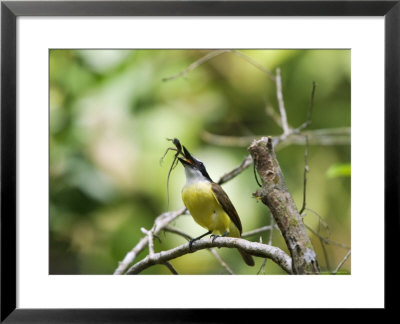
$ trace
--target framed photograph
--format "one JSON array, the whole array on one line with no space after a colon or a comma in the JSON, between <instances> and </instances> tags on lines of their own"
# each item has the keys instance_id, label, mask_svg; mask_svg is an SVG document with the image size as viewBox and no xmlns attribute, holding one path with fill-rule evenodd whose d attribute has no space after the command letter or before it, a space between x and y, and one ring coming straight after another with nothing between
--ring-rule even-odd
<instances>
[{"instance_id":1,"label":"framed photograph","mask_svg":"<svg viewBox=\"0 0 400 324\"><path fill-rule=\"evenodd\" d=\"M1 321L8 323L35 322L132 322L210 321L211 308L213 321L225 321L243 312L285 308L388 308L393 304L388 296L393 245L389 240L399 234L398 217L400 1L87 1L4 1L1 5L1 189Z\"/></svg>"}]
</instances>

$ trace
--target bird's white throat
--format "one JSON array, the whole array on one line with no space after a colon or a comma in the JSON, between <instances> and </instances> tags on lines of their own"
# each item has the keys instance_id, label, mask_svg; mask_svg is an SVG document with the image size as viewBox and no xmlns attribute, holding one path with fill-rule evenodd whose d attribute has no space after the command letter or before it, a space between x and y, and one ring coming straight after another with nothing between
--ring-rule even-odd
<instances>
[{"instance_id":1,"label":"bird's white throat","mask_svg":"<svg viewBox=\"0 0 400 324\"><path fill-rule=\"evenodd\" d=\"M197 169L187 166L185 166L186 184L186 186L189 185L200 182L211 182L205 177L204 177L202 173Z\"/></svg>"}]
</instances>

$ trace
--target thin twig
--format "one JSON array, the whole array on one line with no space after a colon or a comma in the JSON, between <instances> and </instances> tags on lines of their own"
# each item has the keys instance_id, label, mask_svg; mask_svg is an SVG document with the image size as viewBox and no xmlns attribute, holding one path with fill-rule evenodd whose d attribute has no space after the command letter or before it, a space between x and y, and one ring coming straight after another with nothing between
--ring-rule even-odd
<instances>
[{"instance_id":1,"label":"thin twig","mask_svg":"<svg viewBox=\"0 0 400 324\"><path fill-rule=\"evenodd\" d=\"M257 136L230 136L213 134L213 133L203 130L201 134L200 134L202 139L206 142L216 145L227 147L246 147L253 141L255 137L259 137Z\"/></svg>"},{"instance_id":2,"label":"thin twig","mask_svg":"<svg viewBox=\"0 0 400 324\"><path fill-rule=\"evenodd\" d=\"M165 232L168 232L179 235L183 237L187 240L189 241L193 238L191 236L177 228L170 225L167 225L164 229Z\"/></svg>"},{"instance_id":3,"label":"thin twig","mask_svg":"<svg viewBox=\"0 0 400 324\"><path fill-rule=\"evenodd\" d=\"M185 70L181 71L181 72L169 77L163 78L162 81L167 81L175 79L183 76L184 77L190 72L202 64L210 60L215 57L228 52L231 52L231 50L217 50L210 52L204 56L194 62L188 66Z\"/></svg>"},{"instance_id":4,"label":"thin twig","mask_svg":"<svg viewBox=\"0 0 400 324\"><path fill-rule=\"evenodd\" d=\"M351 253L351 252L350 248L349 250L345 256L334 271L333 270L332 274L336 274L343 265L347 260Z\"/></svg>"},{"instance_id":5,"label":"thin twig","mask_svg":"<svg viewBox=\"0 0 400 324\"><path fill-rule=\"evenodd\" d=\"M265 267L267 259L268 258L264 258L262 264L257 273L257 275L261 273L260 272L264 275L265 275ZM262 242L262 236L260 236L259 241L261 244Z\"/></svg>"},{"instance_id":6,"label":"thin twig","mask_svg":"<svg viewBox=\"0 0 400 324\"><path fill-rule=\"evenodd\" d=\"M269 226L264 226L250 231L246 232L241 235L243 237L247 237L251 236L264 232L271 230L271 225L267 225Z\"/></svg>"},{"instance_id":7,"label":"thin twig","mask_svg":"<svg viewBox=\"0 0 400 324\"><path fill-rule=\"evenodd\" d=\"M327 232L327 239L330 239L330 230L329 226L325 220L323 219L321 215L312 209L308 208L305 209L308 211L309 211L318 217L318 232L320 232L320 227L322 222L322 225Z\"/></svg>"},{"instance_id":8,"label":"thin twig","mask_svg":"<svg viewBox=\"0 0 400 324\"><path fill-rule=\"evenodd\" d=\"M216 250L215 248L210 248L209 250L221 265L228 273L232 275L234 274L233 270L229 267L227 263L224 261Z\"/></svg>"},{"instance_id":9,"label":"thin twig","mask_svg":"<svg viewBox=\"0 0 400 324\"><path fill-rule=\"evenodd\" d=\"M276 112L275 111L272 107L273 106L267 106L266 109L266 113L278 126L282 128L282 121L280 115Z\"/></svg>"},{"instance_id":10,"label":"thin twig","mask_svg":"<svg viewBox=\"0 0 400 324\"><path fill-rule=\"evenodd\" d=\"M261 71L269 77L269 78L275 82L276 81L276 77L267 69L262 65L248 56L237 50L232 50L231 52L237 56L240 57L245 60L252 65Z\"/></svg>"},{"instance_id":11,"label":"thin twig","mask_svg":"<svg viewBox=\"0 0 400 324\"><path fill-rule=\"evenodd\" d=\"M248 156L246 156L239 166L234 169L231 171L225 174L219 179L218 184L220 184L220 185L225 183L239 174L249 167L253 162L252 158L249 154Z\"/></svg>"},{"instance_id":12,"label":"thin twig","mask_svg":"<svg viewBox=\"0 0 400 324\"><path fill-rule=\"evenodd\" d=\"M333 241L322 236L311 228L311 227L306 224L305 223L306 228L312 233L319 238L326 244L334 245L345 249L350 249L350 247L344 244Z\"/></svg>"},{"instance_id":13,"label":"thin twig","mask_svg":"<svg viewBox=\"0 0 400 324\"><path fill-rule=\"evenodd\" d=\"M319 237L319 240L323 251L324 257L326 264L327 271L329 272L331 268L329 258L325 244L325 243L321 237ZM328 224L327 224L319 214L310 209L306 209L312 211L314 214L318 216L318 233L320 233L321 229L321 224L322 222L324 227L328 232L328 239L330 236L330 232Z\"/></svg>"},{"instance_id":14,"label":"thin twig","mask_svg":"<svg viewBox=\"0 0 400 324\"><path fill-rule=\"evenodd\" d=\"M281 117L283 133L283 135L288 135L290 132L290 130L287 119L286 111L283 98L282 85L281 73L279 68L277 68L276 71L276 86L277 90L276 94L277 96L279 109Z\"/></svg>"},{"instance_id":15,"label":"thin twig","mask_svg":"<svg viewBox=\"0 0 400 324\"><path fill-rule=\"evenodd\" d=\"M316 88L316 84L317 83L313 82L310 104L308 112L307 120L299 127L294 131L299 132L303 131L302 130L310 125L312 121L311 117L312 117L313 106L314 104L314 100Z\"/></svg>"},{"instance_id":16,"label":"thin twig","mask_svg":"<svg viewBox=\"0 0 400 324\"><path fill-rule=\"evenodd\" d=\"M306 207L306 196L307 178L307 173L309 172L308 159L308 138L309 137L305 136L306 141L305 150L305 154L304 158L305 162L304 170L303 187L303 200L302 207L299 213L301 215Z\"/></svg>"},{"instance_id":17,"label":"thin twig","mask_svg":"<svg viewBox=\"0 0 400 324\"><path fill-rule=\"evenodd\" d=\"M270 225L271 229L269 235L268 245L272 245L273 236L274 220L274 219L271 215L270 217ZM261 270L262 274L265 274L265 267L267 262L267 258L265 258L258 273L256 274L259 274Z\"/></svg>"},{"instance_id":18,"label":"thin twig","mask_svg":"<svg viewBox=\"0 0 400 324\"><path fill-rule=\"evenodd\" d=\"M236 136L219 135L204 131L201 134L201 138L205 141L214 145L229 147L246 147L251 144L254 139L260 137L272 137L273 143L277 150L290 145L305 145L305 136L307 136L309 141L309 145L320 145L324 146L339 145L349 145L351 140L350 133L350 128L335 128L333 129L323 129L304 131L300 133L293 132L287 135L274 135Z\"/></svg>"},{"instance_id":19,"label":"thin twig","mask_svg":"<svg viewBox=\"0 0 400 324\"><path fill-rule=\"evenodd\" d=\"M269 234L269 236L268 245L272 245L273 235L274 223L274 219L271 215L270 218L270 222L271 230Z\"/></svg>"},{"instance_id":20,"label":"thin twig","mask_svg":"<svg viewBox=\"0 0 400 324\"><path fill-rule=\"evenodd\" d=\"M303 184L303 202L302 207L299 213L302 214L303 212L306 208L306 201L307 179L307 173L309 172L308 159L308 149L309 145L308 142L308 138L309 137L305 136L306 141L305 150L304 160L305 160ZM330 266L330 265L325 245L323 240L321 237L319 238L326 262L326 265L329 272ZM311 114L312 104L311 104L310 108L310 112L308 117L311 123ZM312 97L312 102L313 102L314 93L315 89L315 82L314 85ZM321 222L322 218L317 214L319 218L319 227Z\"/></svg>"},{"instance_id":21,"label":"thin twig","mask_svg":"<svg viewBox=\"0 0 400 324\"><path fill-rule=\"evenodd\" d=\"M179 274L176 270L172 265L170 262L167 261L163 263L172 273L172 274L177 275Z\"/></svg>"},{"instance_id":22,"label":"thin twig","mask_svg":"<svg viewBox=\"0 0 400 324\"><path fill-rule=\"evenodd\" d=\"M132 249L132 250L128 252L124 258L119 264L117 268L113 273L117 275L122 274L127 270L129 266L135 259L138 254L145 249L148 244L149 239L147 235L141 239ZM161 230L161 229L181 215L186 211L186 208L182 208L176 211L164 213L157 217L154 223L154 230L153 234L157 235Z\"/></svg>"},{"instance_id":23,"label":"thin twig","mask_svg":"<svg viewBox=\"0 0 400 324\"><path fill-rule=\"evenodd\" d=\"M329 258L327 252L324 241L320 238L319 237L320 242L323 252L326 263L326 267L328 272L329 272L331 267L330 266Z\"/></svg>"},{"instance_id":24,"label":"thin twig","mask_svg":"<svg viewBox=\"0 0 400 324\"><path fill-rule=\"evenodd\" d=\"M163 78L162 81L167 81L175 79L183 76L184 77L190 72L192 71L200 65L220 55L228 52L233 54L243 59L261 71L268 76L271 80L275 81L275 76L267 69L259 63L248 56L237 50L224 49L220 50L217 50L210 52L204 56L194 62L190 65L184 70L170 77Z\"/></svg>"}]
</instances>

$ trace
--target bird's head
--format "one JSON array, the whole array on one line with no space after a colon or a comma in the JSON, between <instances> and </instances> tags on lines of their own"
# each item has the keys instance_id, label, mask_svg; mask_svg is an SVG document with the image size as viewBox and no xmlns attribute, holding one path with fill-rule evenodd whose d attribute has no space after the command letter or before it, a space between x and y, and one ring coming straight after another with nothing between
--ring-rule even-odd
<instances>
[{"instance_id":1,"label":"bird's head","mask_svg":"<svg viewBox=\"0 0 400 324\"><path fill-rule=\"evenodd\" d=\"M184 158L178 157L179 161L181 162L185 169L187 177L203 177L212 182L212 181L203 163L199 160L190 154L190 153L186 148L185 146L182 146L183 150L183 154Z\"/></svg>"}]
</instances>

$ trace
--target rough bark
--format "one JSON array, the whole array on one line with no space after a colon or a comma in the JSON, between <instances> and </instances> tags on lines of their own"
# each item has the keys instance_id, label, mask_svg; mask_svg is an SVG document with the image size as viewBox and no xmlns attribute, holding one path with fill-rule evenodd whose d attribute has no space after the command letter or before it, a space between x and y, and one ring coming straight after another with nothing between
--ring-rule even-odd
<instances>
[{"instance_id":1,"label":"rough bark","mask_svg":"<svg viewBox=\"0 0 400 324\"><path fill-rule=\"evenodd\" d=\"M284 238L292 258L292 272L295 274L319 274L319 267L313 247L306 230L305 226L292 197L286 186L283 175L274 151L271 138L264 137L259 140L255 140L248 149L253 158L258 173L262 181L262 186L254 195L261 200L264 204L268 206Z\"/></svg>"},{"instance_id":2,"label":"rough bark","mask_svg":"<svg viewBox=\"0 0 400 324\"><path fill-rule=\"evenodd\" d=\"M219 237L214 240L212 238L200 240L193 242L191 250L189 247L189 243L184 244L173 249L156 253L152 255L148 255L142 260L132 266L125 274L137 274L146 269L156 264L165 264L165 262L172 260L176 258L190 253L190 251L194 252L198 250L216 247L221 248L221 247L228 248L238 248L254 256L271 259L285 271L290 274L292 273L292 260L286 253L277 247L255 242L251 242L241 238L223 237Z\"/></svg>"}]
</instances>

